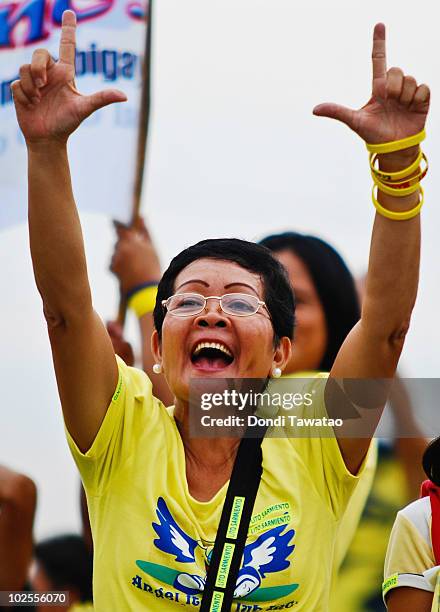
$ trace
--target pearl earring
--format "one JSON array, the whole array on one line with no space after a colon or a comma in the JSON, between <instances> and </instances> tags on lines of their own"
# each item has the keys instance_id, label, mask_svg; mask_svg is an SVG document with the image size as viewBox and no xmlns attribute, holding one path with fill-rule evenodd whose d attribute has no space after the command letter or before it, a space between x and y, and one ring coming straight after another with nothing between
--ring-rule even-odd
<instances>
[{"instance_id":1,"label":"pearl earring","mask_svg":"<svg viewBox=\"0 0 440 612\"><path fill-rule=\"evenodd\" d=\"M282 374L282 370L278 367L274 367L272 370L272 377L275 378L280 378Z\"/></svg>"},{"instance_id":2,"label":"pearl earring","mask_svg":"<svg viewBox=\"0 0 440 612\"><path fill-rule=\"evenodd\" d=\"M162 368L161 364L157 363L155 363L152 368L154 373L157 374L161 374L162 372Z\"/></svg>"}]
</instances>

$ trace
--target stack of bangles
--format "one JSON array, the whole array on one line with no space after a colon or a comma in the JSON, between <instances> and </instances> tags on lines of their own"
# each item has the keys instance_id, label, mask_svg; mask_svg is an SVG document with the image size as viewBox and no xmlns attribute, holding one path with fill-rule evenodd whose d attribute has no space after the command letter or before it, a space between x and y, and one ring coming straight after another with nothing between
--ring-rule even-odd
<instances>
[{"instance_id":1,"label":"stack of bangles","mask_svg":"<svg viewBox=\"0 0 440 612\"><path fill-rule=\"evenodd\" d=\"M142 283L130 290L126 295L128 307L135 312L135 313L139 319L146 314L153 312L155 307L158 287L158 281Z\"/></svg>"},{"instance_id":2,"label":"stack of bangles","mask_svg":"<svg viewBox=\"0 0 440 612\"><path fill-rule=\"evenodd\" d=\"M425 155L421 150L413 163L406 168L395 172L383 172L375 165L379 155L394 152L418 145L426 138L425 129L417 134L400 140L379 144L366 144L369 155L371 174L374 182L372 194L372 201L378 213L387 218L398 221L408 220L419 214L424 201L424 194L420 182L426 176L428 169L428 163ZM379 203L375 194L376 189L386 194L396 197L404 197L420 191L420 198L418 204L410 210L401 212L392 211L385 208ZM420 168L422 160L425 166Z\"/></svg>"}]
</instances>

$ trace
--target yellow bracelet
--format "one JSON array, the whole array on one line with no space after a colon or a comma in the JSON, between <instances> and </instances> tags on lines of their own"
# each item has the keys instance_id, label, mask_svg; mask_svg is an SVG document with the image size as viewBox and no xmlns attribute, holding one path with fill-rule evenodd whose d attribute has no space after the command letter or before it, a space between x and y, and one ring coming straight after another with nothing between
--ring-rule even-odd
<instances>
[{"instance_id":1,"label":"yellow bracelet","mask_svg":"<svg viewBox=\"0 0 440 612\"><path fill-rule=\"evenodd\" d=\"M386 182L393 182L407 177L417 170L423 158L427 164L426 158L422 151L420 151L416 159L411 165L404 169L396 172L392 172L386 173L382 171L375 167L375 163L377 159L377 154L371 152L369 156L371 172L379 179Z\"/></svg>"},{"instance_id":2,"label":"yellow bracelet","mask_svg":"<svg viewBox=\"0 0 440 612\"><path fill-rule=\"evenodd\" d=\"M418 215L423 205L424 201L424 193L422 187L420 187L420 201L414 208L407 211L399 212L389 210L383 207L377 200L375 196L375 186L373 186L372 195L372 200L375 207L378 213L383 216L389 219L397 221L401 221L408 220Z\"/></svg>"},{"instance_id":3,"label":"yellow bracelet","mask_svg":"<svg viewBox=\"0 0 440 612\"><path fill-rule=\"evenodd\" d=\"M157 291L157 286L150 286L141 289L135 293L129 298L128 303L128 307L135 312L138 318L140 318L146 314L153 312L156 303Z\"/></svg>"},{"instance_id":4,"label":"yellow bracelet","mask_svg":"<svg viewBox=\"0 0 440 612\"><path fill-rule=\"evenodd\" d=\"M409 187L418 183L422 181L426 175L428 171L428 165L422 170L421 170L415 175L410 178L407 178L402 181L391 182L383 181L379 181L383 184L391 187L396 190L400 190Z\"/></svg>"},{"instance_id":5,"label":"yellow bracelet","mask_svg":"<svg viewBox=\"0 0 440 612\"><path fill-rule=\"evenodd\" d=\"M422 131L409 137L399 140L376 144L372 144L366 143L367 150L372 153L377 153L381 154L394 152L408 148L419 144L426 138L426 133L424 129Z\"/></svg>"},{"instance_id":6,"label":"yellow bracelet","mask_svg":"<svg viewBox=\"0 0 440 612\"><path fill-rule=\"evenodd\" d=\"M414 193L420 188L420 181L417 179L416 183L408 187L401 188L399 187L392 187L378 180L376 176L372 173L372 177L375 185L379 190L388 195L396 197L405 197Z\"/></svg>"}]
</instances>

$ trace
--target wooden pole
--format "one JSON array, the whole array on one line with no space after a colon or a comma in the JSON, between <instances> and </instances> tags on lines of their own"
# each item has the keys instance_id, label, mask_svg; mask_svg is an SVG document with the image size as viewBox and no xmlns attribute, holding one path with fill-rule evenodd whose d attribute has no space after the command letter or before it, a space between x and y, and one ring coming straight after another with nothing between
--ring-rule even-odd
<instances>
[{"instance_id":1,"label":"wooden pole","mask_svg":"<svg viewBox=\"0 0 440 612\"><path fill-rule=\"evenodd\" d=\"M142 85L138 125L138 130L137 151L132 205L131 226L135 223L140 211L144 172L150 120L151 84L151 61L153 10L153 0L149 0L146 32L145 47L142 70ZM118 322L123 326L125 321L127 306L127 302L122 291L120 291L120 297L118 313Z\"/></svg>"}]
</instances>

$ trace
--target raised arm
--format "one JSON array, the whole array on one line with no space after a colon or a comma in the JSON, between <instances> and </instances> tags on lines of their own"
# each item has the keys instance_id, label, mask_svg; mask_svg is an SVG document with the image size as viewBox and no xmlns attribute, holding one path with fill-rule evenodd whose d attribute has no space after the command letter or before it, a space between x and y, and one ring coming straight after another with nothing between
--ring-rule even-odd
<instances>
[{"instance_id":1,"label":"raised arm","mask_svg":"<svg viewBox=\"0 0 440 612\"><path fill-rule=\"evenodd\" d=\"M20 68L20 79L12 84L12 88L18 121L25 138L28 152L30 245L36 283L42 298L45 317L47 322L60 397L67 428L82 451L90 447L104 417L117 383L117 367L111 343L104 326L93 309L80 224L73 196L67 154L67 141L70 134L94 111L108 104L125 100L124 94L114 90L102 91L90 96L83 96L77 91L74 81L76 17L72 11L66 11L63 16L59 58L56 63L45 49L34 51L31 64Z\"/></svg>"},{"instance_id":2,"label":"raised arm","mask_svg":"<svg viewBox=\"0 0 440 612\"><path fill-rule=\"evenodd\" d=\"M141 295L145 287L149 285L150 291L159 282L161 275L160 262L154 244L142 218L138 217L133 227L128 228L116 222L115 225L118 237L111 263L111 270L117 277L124 294L132 296L136 299L140 298L140 305L136 313L138 318L142 349L142 367L151 379L153 386L153 394L167 406L172 405L174 399L163 374L155 374L153 368L155 361L153 357L151 346L151 339L154 328L153 313L153 303L145 305Z\"/></svg>"},{"instance_id":3,"label":"raised arm","mask_svg":"<svg viewBox=\"0 0 440 612\"><path fill-rule=\"evenodd\" d=\"M22 590L26 583L33 550L33 526L37 495L35 484L31 479L0 465L0 591L13 590Z\"/></svg>"},{"instance_id":4,"label":"raised arm","mask_svg":"<svg viewBox=\"0 0 440 612\"><path fill-rule=\"evenodd\" d=\"M420 222L419 214L407 220L397 221L376 213L372 235L365 297L363 302L361 320L349 335L340 350L330 375L336 378L384 379L393 378L404 343L417 293L419 266L420 240ZM372 60L373 64L373 78L372 95L368 103L359 110L353 110L334 104L321 104L313 110L315 114L340 120L351 128L365 141L370 144L387 143L403 139L419 133L424 128L429 106L430 93L426 85L418 85L413 77L404 75L399 68L386 69L385 28L383 24L377 24L374 31ZM419 154L419 146L412 147L379 156L379 169L384 172L396 172L409 167ZM339 443L346 463L353 473L357 470L368 448L369 439L349 440L340 431ZM418 189L415 193L401 198L378 191L379 204L389 211L403 212L415 209L421 196ZM381 415L376 412L376 421Z\"/></svg>"}]
</instances>

